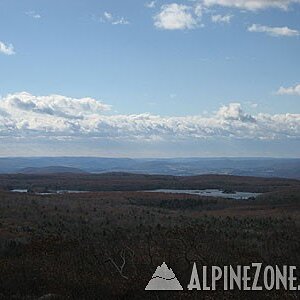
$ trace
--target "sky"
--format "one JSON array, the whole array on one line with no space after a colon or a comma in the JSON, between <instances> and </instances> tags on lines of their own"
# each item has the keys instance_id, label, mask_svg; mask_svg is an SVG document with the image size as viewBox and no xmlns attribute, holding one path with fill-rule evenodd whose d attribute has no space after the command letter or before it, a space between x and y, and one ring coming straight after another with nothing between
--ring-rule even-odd
<instances>
[{"instance_id":1,"label":"sky","mask_svg":"<svg viewBox=\"0 0 300 300\"><path fill-rule=\"evenodd\" d=\"M151 157L192 157L237 156L300 157L300 0L159 0L155 1L137 0L91 0L87 1L71 0L0 0L0 156L62 156Z\"/></svg>"}]
</instances>

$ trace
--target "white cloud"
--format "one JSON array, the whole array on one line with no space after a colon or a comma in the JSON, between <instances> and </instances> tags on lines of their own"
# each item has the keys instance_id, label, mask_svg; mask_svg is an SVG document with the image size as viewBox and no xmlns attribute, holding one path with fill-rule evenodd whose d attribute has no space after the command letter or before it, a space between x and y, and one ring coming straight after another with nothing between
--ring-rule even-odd
<instances>
[{"instance_id":1,"label":"white cloud","mask_svg":"<svg viewBox=\"0 0 300 300\"><path fill-rule=\"evenodd\" d=\"M24 13L26 14L26 15L32 18L36 19L40 19L41 17L42 16L34 11L29 11Z\"/></svg>"},{"instance_id":2,"label":"white cloud","mask_svg":"<svg viewBox=\"0 0 300 300\"><path fill-rule=\"evenodd\" d=\"M155 8L157 3L157 1L149 1L151 2L148 2L144 5L148 8Z\"/></svg>"},{"instance_id":3,"label":"white cloud","mask_svg":"<svg viewBox=\"0 0 300 300\"><path fill-rule=\"evenodd\" d=\"M234 15L223 15L217 14L219 15L212 15L211 18L212 22L217 23L228 23L226 24L230 23L233 16Z\"/></svg>"},{"instance_id":4,"label":"white cloud","mask_svg":"<svg viewBox=\"0 0 300 300\"><path fill-rule=\"evenodd\" d=\"M58 95L38 96L23 92L9 95L0 99L0 137L20 138L41 137L58 138L63 137L71 139L86 137L90 137L117 140L163 140L167 141L188 140L215 138L251 139L264 140L300 138L300 114L263 114L251 115L243 111L241 104L237 103L232 103L223 106L215 113L211 115L205 115L173 117L145 114L128 115L105 113L110 107L92 98L77 99Z\"/></svg>"},{"instance_id":5,"label":"white cloud","mask_svg":"<svg viewBox=\"0 0 300 300\"><path fill-rule=\"evenodd\" d=\"M101 19L102 22L106 22L111 24L114 25L127 25L131 23L126 19L123 17L119 17L113 16L113 14L109 12L105 12L104 11L103 16Z\"/></svg>"},{"instance_id":6,"label":"white cloud","mask_svg":"<svg viewBox=\"0 0 300 300\"><path fill-rule=\"evenodd\" d=\"M300 32L297 30L291 29L285 26L286 27L273 27L265 26L257 24L254 24L248 27L248 29L249 32L259 32L268 34L268 35L277 37L282 36L292 37L293 36L299 36Z\"/></svg>"},{"instance_id":7,"label":"white cloud","mask_svg":"<svg viewBox=\"0 0 300 300\"><path fill-rule=\"evenodd\" d=\"M221 117L222 119L229 120L237 120L243 122L255 122L255 118L250 115L243 112L242 108L240 103L231 103L227 106L222 106L217 113L217 116Z\"/></svg>"},{"instance_id":8,"label":"white cloud","mask_svg":"<svg viewBox=\"0 0 300 300\"><path fill-rule=\"evenodd\" d=\"M115 25L127 25L131 23L123 17L122 17L118 19L113 21L112 24Z\"/></svg>"},{"instance_id":9,"label":"white cloud","mask_svg":"<svg viewBox=\"0 0 300 300\"><path fill-rule=\"evenodd\" d=\"M194 12L197 17L201 17L203 13L203 11L204 9L202 4L200 3L198 3L195 5Z\"/></svg>"},{"instance_id":10,"label":"white cloud","mask_svg":"<svg viewBox=\"0 0 300 300\"><path fill-rule=\"evenodd\" d=\"M170 30L178 30L191 29L195 28L198 24L199 17L200 11L198 7L196 10L193 7L175 3L167 4L162 6L159 13L154 16L154 24L157 28L161 29Z\"/></svg>"},{"instance_id":11,"label":"white cloud","mask_svg":"<svg viewBox=\"0 0 300 300\"><path fill-rule=\"evenodd\" d=\"M300 1L298 0L203 0L204 5L207 6L213 6L215 5L227 7L234 7L239 9L252 10L254 11L257 10L269 8L277 8L285 10L287 10L291 4L296 3L300 3Z\"/></svg>"},{"instance_id":12,"label":"white cloud","mask_svg":"<svg viewBox=\"0 0 300 300\"><path fill-rule=\"evenodd\" d=\"M300 96L300 84L298 84L298 85L290 87L284 88L286 87L280 87L278 91L277 92L278 95L293 95Z\"/></svg>"},{"instance_id":13,"label":"white cloud","mask_svg":"<svg viewBox=\"0 0 300 300\"><path fill-rule=\"evenodd\" d=\"M0 41L0 53L2 53L6 55L14 55L15 53L14 48L12 44L5 44L5 43Z\"/></svg>"},{"instance_id":14,"label":"white cloud","mask_svg":"<svg viewBox=\"0 0 300 300\"><path fill-rule=\"evenodd\" d=\"M0 100L0 108L9 115L16 116L27 114L33 117L43 116L47 115L53 117L53 118L60 117L67 119L81 119L87 115L96 115L111 108L107 105L88 97L77 99L59 95L39 96L35 96L29 93L22 92L20 93L10 94Z\"/></svg>"},{"instance_id":15,"label":"white cloud","mask_svg":"<svg viewBox=\"0 0 300 300\"><path fill-rule=\"evenodd\" d=\"M113 18L112 14L108 12L104 12L104 14L103 14L105 19L109 21L113 19Z\"/></svg>"}]
</instances>

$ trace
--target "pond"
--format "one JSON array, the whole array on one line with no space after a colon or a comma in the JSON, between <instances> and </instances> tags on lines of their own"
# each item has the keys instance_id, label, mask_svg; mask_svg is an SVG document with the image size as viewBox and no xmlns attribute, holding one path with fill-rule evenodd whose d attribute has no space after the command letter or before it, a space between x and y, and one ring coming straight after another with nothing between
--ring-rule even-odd
<instances>
[{"instance_id":1,"label":"pond","mask_svg":"<svg viewBox=\"0 0 300 300\"><path fill-rule=\"evenodd\" d=\"M40 195L51 195L58 194L75 193L87 193L90 191L85 191L69 190L60 190L56 191L40 192L33 192L33 194ZM14 190L10 190L10 192L19 193L28 193L28 190L26 189L12 189Z\"/></svg>"}]
</instances>

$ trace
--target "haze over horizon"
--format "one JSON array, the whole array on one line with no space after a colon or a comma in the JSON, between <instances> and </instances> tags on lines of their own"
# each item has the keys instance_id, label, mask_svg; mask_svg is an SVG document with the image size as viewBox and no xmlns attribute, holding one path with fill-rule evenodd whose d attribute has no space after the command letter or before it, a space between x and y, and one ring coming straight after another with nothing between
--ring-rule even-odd
<instances>
[{"instance_id":1,"label":"haze over horizon","mask_svg":"<svg viewBox=\"0 0 300 300\"><path fill-rule=\"evenodd\" d=\"M22 1L4 0L0 5L0 157L33 156L77 156L153 158L168 157L259 157L300 158L300 23L300 0L295 0L175 0L139 1L93 0L88 2L65 0L60 2L31 0Z\"/></svg>"}]
</instances>

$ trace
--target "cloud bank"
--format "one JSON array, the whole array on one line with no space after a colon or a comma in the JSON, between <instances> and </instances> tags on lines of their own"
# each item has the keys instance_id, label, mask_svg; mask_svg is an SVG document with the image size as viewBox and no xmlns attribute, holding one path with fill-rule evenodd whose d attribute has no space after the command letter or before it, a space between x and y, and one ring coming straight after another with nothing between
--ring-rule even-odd
<instances>
[{"instance_id":1,"label":"cloud bank","mask_svg":"<svg viewBox=\"0 0 300 300\"><path fill-rule=\"evenodd\" d=\"M107 112L110 106L91 98L76 99L59 95L41 96L36 96L23 92L8 95L0 99L0 137L22 138L39 137L61 138L62 137L71 139L83 137L133 141L135 140L148 141L200 140L224 138L236 139L265 140L295 139L300 137L300 114L265 114L251 115L243 111L241 104L237 103L232 103L223 106L209 117L200 115L196 116L169 117L149 114L115 115Z\"/></svg>"}]
</instances>

